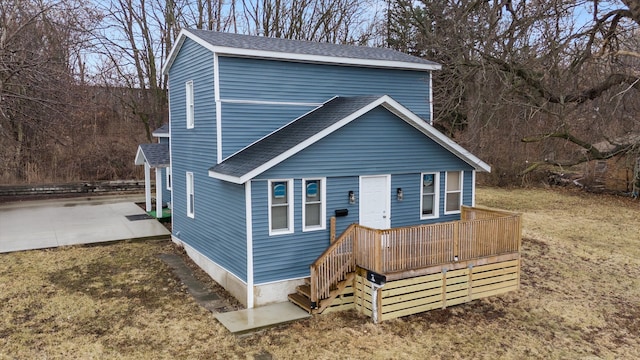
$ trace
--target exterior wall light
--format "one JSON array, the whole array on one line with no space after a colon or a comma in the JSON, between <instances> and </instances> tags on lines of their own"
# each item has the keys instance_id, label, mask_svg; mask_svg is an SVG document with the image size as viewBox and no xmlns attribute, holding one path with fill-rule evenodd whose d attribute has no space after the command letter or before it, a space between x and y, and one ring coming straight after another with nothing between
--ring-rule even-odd
<instances>
[{"instance_id":1,"label":"exterior wall light","mask_svg":"<svg viewBox=\"0 0 640 360\"><path fill-rule=\"evenodd\" d=\"M403 201L403 199L404 197L402 188L397 188L397 194L396 192L397 198L398 201Z\"/></svg>"},{"instance_id":2,"label":"exterior wall light","mask_svg":"<svg viewBox=\"0 0 640 360\"><path fill-rule=\"evenodd\" d=\"M350 204L355 204L356 200L356 199L354 191L349 191L348 194L348 199Z\"/></svg>"}]
</instances>

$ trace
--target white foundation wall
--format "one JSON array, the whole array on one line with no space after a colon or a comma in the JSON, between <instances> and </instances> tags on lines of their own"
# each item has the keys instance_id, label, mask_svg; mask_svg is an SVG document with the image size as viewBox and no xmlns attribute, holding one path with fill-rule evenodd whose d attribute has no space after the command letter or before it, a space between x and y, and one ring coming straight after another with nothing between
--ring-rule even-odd
<instances>
[{"instance_id":1,"label":"white foundation wall","mask_svg":"<svg viewBox=\"0 0 640 360\"><path fill-rule=\"evenodd\" d=\"M254 306L260 306L272 303L287 302L288 300L288 295L296 292L296 287L300 285L304 284L304 279L291 279L293 280L288 280L263 284L254 285Z\"/></svg>"},{"instance_id":2,"label":"white foundation wall","mask_svg":"<svg viewBox=\"0 0 640 360\"><path fill-rule=\"evenodd\" d=\"M215 281L224 288L244 306L247 307L247 284L227 270L221 267L212 261L210 259L176 237L172 235L172 241L173 241L184 248L188 256Z\"/></svg>"},{"instance_id":3,"label":"white foundation wall","mask_svg":"<svg viewBox=\"0 0 640 360\"><path fill-rule=\"evenodd\" d=\"M172 241L185 249L187 255L215 281L223 287L244 306L248 308L248 303L247 284L236 276L218 265L210 259L173 235L172 236ZM255 285L253 295L253 307L261 306L273 303L288 302L288 295L295 292L297 286L304 284L304 278L300 278Z\"/></svg>"}]
</instances>

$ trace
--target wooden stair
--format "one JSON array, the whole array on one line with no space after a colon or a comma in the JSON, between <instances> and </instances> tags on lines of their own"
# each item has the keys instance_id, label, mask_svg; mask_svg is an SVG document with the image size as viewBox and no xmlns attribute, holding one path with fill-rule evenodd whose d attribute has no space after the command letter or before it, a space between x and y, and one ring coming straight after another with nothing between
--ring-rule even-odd
<instances>
[{"instance_id":1,"label":"wooden stair","mask_svg":"<svg viewBox=\"0 0 640 360\"><path fill-rule=\"evenodd\" d=\"M316 304L311 303L311 295L310 278L306 278L304 285L299 285L296 289L296 293L290 294L288 296L289 301L300 307L304 310L311 314L320 314L329 309L337 310L345 307L345 305L352 304L353 292L351 288L355 277L355 273L350 273L345 280L339 282L331 292L328 298L322 299Z\"/></svg>"},{"instance_id":2,"label":"wooden stair","mask_svg":"<svg viewBox=\"0 0 640 360\"><path fill-rule=\"evenodd\" d=\"M300 307L304 310L311 314L313 312L313 308L311 300L310 278L305 278L305 284L299 285L296 289L296 293L290 294L288 296L289 301Z\"/></svg>"}]
</instances>

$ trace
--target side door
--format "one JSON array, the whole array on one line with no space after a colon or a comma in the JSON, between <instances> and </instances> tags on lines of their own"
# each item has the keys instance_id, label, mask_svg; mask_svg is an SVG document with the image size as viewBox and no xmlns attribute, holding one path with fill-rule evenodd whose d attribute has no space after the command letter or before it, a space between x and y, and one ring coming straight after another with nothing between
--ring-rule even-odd
<instances>
[{"instance_id":1,"label":"side door","mask_svg":"<svg viewBox=\"0 0 640 360\"><path fill-rule=\"evenodd\" d=\"M390 229L390 175L377 175L375 176L361 176L360 181L359 221L360 225L378 229Z\"/></svg>"}]
</instances>

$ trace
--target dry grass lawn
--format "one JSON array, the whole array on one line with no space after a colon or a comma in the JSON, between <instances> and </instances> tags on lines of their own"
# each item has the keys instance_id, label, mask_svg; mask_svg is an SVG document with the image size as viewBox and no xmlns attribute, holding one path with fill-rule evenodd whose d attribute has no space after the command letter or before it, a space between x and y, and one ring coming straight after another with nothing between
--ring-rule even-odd
<instances>
[{"instance_id":1,"label":"dry grass lawn","mask_svg":"<svg viewBox=\"0 0 640 360\"><path fill-rule=\"evenodd\" d=\"M640 201L607 196L539 189L527 190L479 189L477 203L481 205L524 212L523 270L521 291L373 325L370 320L353 312L324 315L240 338L231 335L205 310L196 304L167 267L156 256L162 252L178 252L170 242L125 243L92 247L74 247L0 255L0 359L150 359L173 358L213 359L372 359L518 359L529 358L552 359L640 359Z\"/></svg>"}]
</instances>

